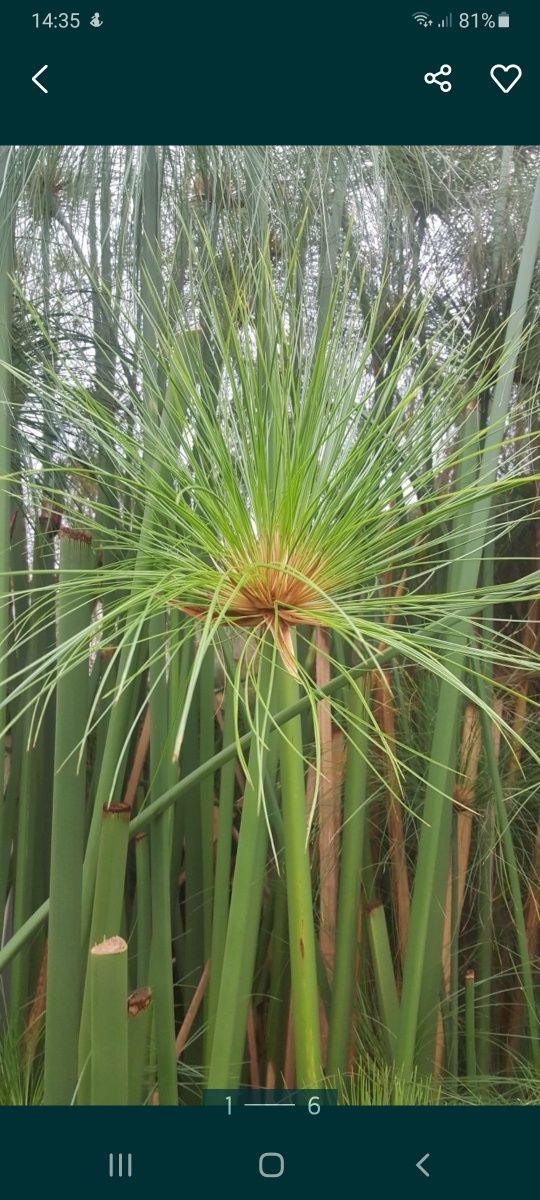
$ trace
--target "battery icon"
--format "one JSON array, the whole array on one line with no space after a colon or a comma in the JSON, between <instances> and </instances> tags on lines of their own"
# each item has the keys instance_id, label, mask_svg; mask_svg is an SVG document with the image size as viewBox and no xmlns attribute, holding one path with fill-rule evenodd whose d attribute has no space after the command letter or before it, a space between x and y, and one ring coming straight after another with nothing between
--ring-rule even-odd
<instances>
[{"instance_id":1,"label":"battery icon","mask_svg":"<svg viewBox=\"0 0 540 1200\"><path fill-rule=\"evenodd\" d=\"M510 24L510 18L508 12L501 12L498 16L498 28L508 28Z\"/></svg>"}]
</instances>

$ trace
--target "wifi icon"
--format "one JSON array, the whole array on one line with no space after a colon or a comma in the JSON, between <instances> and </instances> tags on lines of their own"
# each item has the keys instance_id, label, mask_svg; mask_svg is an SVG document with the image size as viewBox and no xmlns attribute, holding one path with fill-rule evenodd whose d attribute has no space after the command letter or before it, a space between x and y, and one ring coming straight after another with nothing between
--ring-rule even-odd
<instances>
[{"instance_id":1,"label":"wifi icon","mask_svg":"<svg viewBox=\"0 0 540 1200\"><path fill-rule=\"evenodd\" d=\"M421 26L426 28L432 23L431 21L430 14L425 12L416 12L412 14L414 20Z\"/></svg>"}]
</instances>

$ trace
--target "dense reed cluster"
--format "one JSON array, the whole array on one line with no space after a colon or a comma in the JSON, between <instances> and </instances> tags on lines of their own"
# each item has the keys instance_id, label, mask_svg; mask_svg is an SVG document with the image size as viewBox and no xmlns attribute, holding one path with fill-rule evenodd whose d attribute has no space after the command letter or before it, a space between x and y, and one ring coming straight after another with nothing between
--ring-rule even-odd
<instances>
[{"instance_id":1,"label":"dense reed cluster","mask_svg":"<svg viewBox=\"0 0 540 1200\"><path fill-rule=\"evenodd\" d=\"M538 361L540 162L535 150L466 150L146 147L0 151L0 572L0 698L6 785L0 805L0 1103L93 1104L200 1103L204 1088L336 1086L344 1103L529 1102L537 1097L540 1050L538 958L540 846L538 700Z\"/></svg>"}]
</instances>

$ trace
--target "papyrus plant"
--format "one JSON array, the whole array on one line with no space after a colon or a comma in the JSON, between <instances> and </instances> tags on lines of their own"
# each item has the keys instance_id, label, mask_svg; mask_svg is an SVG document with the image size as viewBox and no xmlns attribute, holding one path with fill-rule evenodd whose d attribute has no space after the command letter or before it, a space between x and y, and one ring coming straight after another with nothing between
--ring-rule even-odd
<instances>
[{"instance_id":1,"label":"papyrus plant","mask_svg":"<svg viewBox=\"0 0 540 1200\"><path fill-rule=\"evenodd\" d=\"M534 657L483 623L483 612L504 600L536 594L536 573L509 585L482 584L477 572L459 568L463 560L496 543L523 511L518 484L531 477L528 449L520 440L508 397L492 413L487 436L476 416L480 402L508 369L519 340L519 329L465 335L447 318L426 334L426 310L407 297L383 319L378 296L368 312L344 265L337 275L324 322L317 321L307 294L301 313L291 300L289 271L273 272L264 247L241 272L231 264L225 287L209 245L204 245L204 270L194 247L186 292L171 308L182 316L172 324L158 297L147 297L142 352L143 392L91 391L57 365L45 386L63 432L62 446L37 481L29 471L24 486L68 526L90 536L100 555L91 570L69 569L34 594L31 615L17 622L16 643L22 652L40 621L51 622L49 591L63 608L91 603L92 621L10 675L8 712L26 713L30 742L36 737L48 698L76 666L105 652L108 660L93 694L84 732L71 753L77 757L100 720L109 719L102 786L97 790L86 850L83 895L83 943L90 927L102 805L113 800L132 732L145 707L170 714L162 731L154 724L154 762L175 762L182 750L198 681L210 653L222 660L239 754L247 782L207 1070L211 1086L233 1086L240 1077L268 837L274 842L266 779L280 781L297 1074L299 1084L313 1086L321 1076L314 909L308 853L309 831L317 808L317 786L306 814L305 764L310 758L320 775L318 720L306 745L297 715L275 737L276 714L306 697L314 715L318 692L307 654L314 628L326 631L330 667L342 682L333 692L332 718L376 772L379 749L392 761L396 800L404 800L407 771L435 773L444 785L430 784L433 803L447 804L450 769L440 771L436 744L428 761L404 755L380 726L358 674L379 671L382 651L438 679L456 703L462 696L491 715L489 703L473 686L477 672L505 663L531 670ZM385 361L373 353L383 320L395 332ZM181 686L164 694L188 645L193 647ZM407 1067L416 1036L417 1002L413 1002L403 1058ZM238 634L236 660L221 652L225 632ZM475 636L475 667L462 651L473 619ZM248 762L240 745L241 722L252 735ZM425 952L425 930L417 945L422 970ZM487 443L491 470L481 470ZM402 580L398 590L388 588L388 578ZM356 816L349 796L348 820Z\"/></svg>"}]
</instances>

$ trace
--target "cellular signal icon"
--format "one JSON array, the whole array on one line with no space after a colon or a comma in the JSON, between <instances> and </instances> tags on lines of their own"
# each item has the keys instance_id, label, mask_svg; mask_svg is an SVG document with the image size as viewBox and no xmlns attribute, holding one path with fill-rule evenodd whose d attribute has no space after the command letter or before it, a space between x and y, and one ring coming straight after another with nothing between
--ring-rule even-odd
<instances>
[{"instance_id":1,"label":"cellular signal icon","mask_svg":"<svg viewBox=\"0 0 540 1200\"><path fill-rule=\"evenodd\" d=\"M437 27L442 28L452 28L452 15L451 13L446 16L440 21L438 23Z\"/></svg>"},{"instance_id":2,"label":"cellular signal icon","mask_svg":"<svg viewBox=\"0 0 540 1200\"><path fill-rule=\"evenodd\" d=\"M422 27L426 28L432 25L434 23L430 17L429 13L423 12L416 12L412 14L414 20Z\"/></svg>"}]
</instances>

